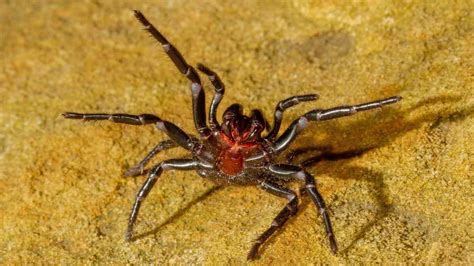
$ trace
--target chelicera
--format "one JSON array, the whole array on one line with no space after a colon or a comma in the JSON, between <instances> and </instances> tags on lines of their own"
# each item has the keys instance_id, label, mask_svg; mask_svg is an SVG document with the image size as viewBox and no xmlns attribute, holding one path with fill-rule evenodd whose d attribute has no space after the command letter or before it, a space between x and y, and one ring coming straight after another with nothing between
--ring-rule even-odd
<instances>
[{"instance_id":1,"label":"chelicera","mask_svg":"<svg viewBox=\"0 0 474 266\"><path fill-rule=\"evenodd\" d=\"M253 109L249 117L244 114L241 105L233 104L224 111L221 124L216 117L217 108L224 94L224 84L216 73L201 64L197 64L197 69L206 75L214 86L215 91L209 110L208 124L206 121L205 94L199 75L193 66L189 65L180 53L145 17L140 11L135 11L136 18L159 43L178 69L191 82L192 105L194 124L198 134L193 136L186 133L176 125L151 114L132 115L128 114L107 114L103 113L85 114L68 112L63 114L66 119L103 120L132 125L144 125L153 124L170 138L157 144L143 160L126 172L127 177L147 173L148 177L138 192L128 220L128 227L126 233L126 241L132 241L133 227L136 220L142 203L164 170L195 170L201 176L212 180L219 184L244 185L255 185L272 194L287 199L288 203L278 214L266 231L258 237L251 248L247 258L251 260L256 258L260 246L292 216L297 213L298 203L297 193L284 186L287 182L298 181L304 184L300 191L307 193L315 204L322 216L331 251L336 254L337 247L330 220L323 198L318 191L314 177L301 166L277 162L277 156L284 152L301 132L308 126L309 122L333 119L380 107L398 102L402 98L398 96L351 106L342 106L329 109L314 109L295 119L282 134L278 135L285 110L302 102L318 100L318 95L314 94L293 96L278 103L274 115L273 125L267 134L262 135L267 124L261 112ZM159 151L179 146L191 152L189 158L163 160L146 171L145 166Z\"/></svg>"}]
</instances>

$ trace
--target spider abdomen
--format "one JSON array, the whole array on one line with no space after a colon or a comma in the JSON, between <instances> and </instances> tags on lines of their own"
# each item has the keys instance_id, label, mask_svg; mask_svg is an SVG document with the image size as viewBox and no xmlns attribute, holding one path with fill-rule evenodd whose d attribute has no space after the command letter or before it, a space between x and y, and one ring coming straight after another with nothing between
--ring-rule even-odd
<instances>
[{"instance_id":1,"label":"spider abdomen","mask_svg":"<svg viewBox=\"0 0 474 266\"><path fill-rule=\"evenodd\" d=\"M229 147L231 148L227 148L223 149L220 153L217 161L217 165L220 171L227 175L233 176L238 174L243 171L244 166L243 168L244 157L241 150L237 148L233 147Z\"/></svg>"},{"instance_id":2,"label":"spider abdomen","mask_svg":"<svg viewBox=\"0 0 474 266\"><path fill-rule=\"evenodd\" d=\"M236 134L233 138L228 137L225 133L221 132L219 136L219 141L221 145L219 154L216 161L216 165L219 171L228 176L235 176L241 173L245 170L244 160L249 157L257 151L261 149L261 145L256 142L246 142L240 141L242 136ZM238 139L237 141L234 139Z\"/></svg>"}]
</instances>

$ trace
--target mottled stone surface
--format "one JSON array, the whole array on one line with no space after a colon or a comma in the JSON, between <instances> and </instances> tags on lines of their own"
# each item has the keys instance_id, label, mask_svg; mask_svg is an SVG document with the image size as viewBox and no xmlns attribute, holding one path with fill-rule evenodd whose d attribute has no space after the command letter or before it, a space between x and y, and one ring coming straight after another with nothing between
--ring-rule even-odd
<instances>
[{"instance_id":1,"label":"mottled stone surface","mask_svg":"<svg viewBox=\"0 0 474 266\"><path fill-rule=\"evenodd\" d=\"M153 113L174 122L189 132L193 131L188 85L154 41L143 32L130 11L135 8L142 10L182 52L190 63L204 62L219 72L227 87L222 107L238 101L248 108L260 108L269 118L277 101L294 94L318 92L322 98L316 103L302 105L287 113L284 126L305 110L363 102L399 94L405 99L396 105L346 118L312 125L292 147L312 145L331 146L337 151L373 148L361 156L337 162L323 162L308 169L316 176L331 213L340 251L336 257L330 254L319 215L307 197L303 200L300 214L265 245L256 264L390 262L473 263L473 160L474 118L472 1L359 1L350 5L345 2L300 0L290 4L277 4L273 1L168 1L89 1L74 3L70 1L0 1L0 264L33 262L50 264L117 263L242 264L253 241L271 222L286 201L251 187L229 187L218 189L194 173L172 172L165 173L144 204L136 229L139 239L132 243L124 243L126 220L136 192L145 177L123 178L123 172L165 136L152 127L136 127L105 123L85 123L63 120L60 115L63 111ZM177 149L161 154L155 161L187 154Z\"/></svg>"}]
</instances>

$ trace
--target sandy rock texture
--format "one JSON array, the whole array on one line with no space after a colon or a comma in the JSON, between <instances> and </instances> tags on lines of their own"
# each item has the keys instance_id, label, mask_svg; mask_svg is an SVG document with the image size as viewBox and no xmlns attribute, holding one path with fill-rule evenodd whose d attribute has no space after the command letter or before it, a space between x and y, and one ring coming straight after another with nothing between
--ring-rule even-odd
<instances>
[{"instance_id":1,"label":"sandy rock texture","mask_svg":"<svg viewBox=\"0 0 474 266\"><path fill-rule=\"evenodd\" d=\"M247 253L254 239L267 228L286 201L252 187L231 187L219 188L192 172L171 171L164 174L143 205L136 228L137 240L129 244L124 241L127 218L136 192L146 177L126 178L122 175L127 168L139 161L164 135L152 126L137 127L106 123L85 123L63 119L60 114L66 111L88 112L153 113L174 122L189 132L193 132L190 92L187 80L181 76L153 39L148 37L134 18L131 10L139 9L177 46L191 64L205 63L218 72L228 87L219 112L234 102L242 103L247 109L259 108L271 119L276 102L295 94L320 93L320 101L300 105L286 113L284 127L304 111L346 104L356 104L394 95L403 95L404 101L389 107L336 120L312 124L292 147L317 146L331 147L335 152L368 149L363 155L339 161L324 161L307 169L318 179L319 188L327 203L340 249L335 257L330 252L319 214L307 197L302 197L300 213L263 247L260 258L251 264L346 264L372 262L396 262L456 264L474 264L473 190L474 103L473 74L473 21L471 1L334 1L299 0L293 1L65 1L3 1L0 7L0 264L40 263L57 264L143 264L245 264ZM154 162L187 154L181 149L174 149L158 155ZM204 80L208 96L213 92L210 83Z\"/></svg>"}]
</instances>

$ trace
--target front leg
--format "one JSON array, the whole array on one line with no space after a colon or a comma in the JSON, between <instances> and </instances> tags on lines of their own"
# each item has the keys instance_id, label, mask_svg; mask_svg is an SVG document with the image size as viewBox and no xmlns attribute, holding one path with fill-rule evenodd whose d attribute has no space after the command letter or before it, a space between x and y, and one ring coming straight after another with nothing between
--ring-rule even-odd
<instances>
[{"instance_id":1,"label":"front leg","mask_svg":"<svg viewBox=\"0 0 474 266\"><path fill-rule=\"evenodd\" d=\"M300 167L292 165L278 164L276 165L272 165L268 168L271 173L282 177L286 177L290 176L301 181L305 182L304 190L309 194L312 200L318 208L319 212L322 216L325 227L326 233L328 237L332 253L335 254L337 251L337 245L328 213L326 207L325 203L322 197L318 191L316 187L316 183L312 175L305 171Z\"/></svg>"},{"instance_id":2,"label":"front leg","mask_svg":"<svg viewBox=\"0 0 474 266\"><path fill-rule=\"evenodd\" d=\"M309 94L307 95L301 95L293 96L284 100L279 102L276 107L275 109L274 116L274 123L272 129L265 138L266 140L273 141L276 137L280 128L282 122L283 116L284 111L289 108L294 106L302 102L313 101L317 100L320 97L316 94Z\"/></svg>"},{"instance_id":3,"label":"front leg","mask_svg":"<svg viewBox=\"0 0 474 266\"><path fill-rule=\"evenodd\" d=\"M209 108L209 123L211 130L215 131L221 129L216 117L217 108L223 97L225 91L225 87L223 83L217 74L213 71L207 67L202 64L198 64L197 67L200 71L207 75L209 79L213 85L215 89L215 93L212 100L211 104Z\"/></svg>"},{"instance_id":4,"label":"front leg","mask_svg":"<svg viewBox=\"0 0 474 266\"><path fill-rule=\"evenodd\" d=\"M153 187L157 181L163 170L194 170L199 166L199 162L189 159L171 159L162 162L155 166L151 169L148 177L136 196L135 202L133 206L129 217L128 224L127 232L125 237L126 241L131 241L133 236L133 227L138 215L141 204Z\"/></svg>"},{"instance_id":5,"label":"front leg","mask_svg":"<svg viewBox=\"0 0 474 266\"><path fill-rule=\"evenodd\" d=\"M205 103L205 95L198 73L193 67L189 65L179 51L158 31L154 25L150 23L146 17L139 11L135 9L135 16L137 19L154 38L161 44L166 53L181 73L187 77L191 82L192 100L194 121L196 129L201 136L201 137L206 138L211 134L206 124Z\"/></svg>"}]
</instances>

